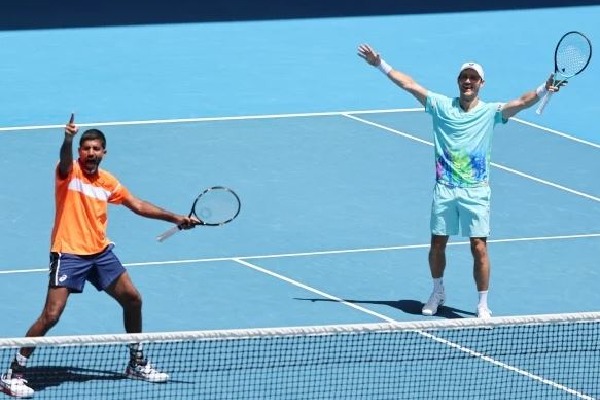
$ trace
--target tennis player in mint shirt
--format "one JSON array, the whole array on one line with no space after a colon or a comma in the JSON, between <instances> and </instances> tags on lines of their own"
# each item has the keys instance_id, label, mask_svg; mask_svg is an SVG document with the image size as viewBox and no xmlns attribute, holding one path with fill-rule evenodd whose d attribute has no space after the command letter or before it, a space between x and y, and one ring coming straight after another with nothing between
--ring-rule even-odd
<instances>
[{"instance_id":1,"label":"tennis player in mint shirt","mask_svg":"<svg viewBox=\"0 0 600 400\"><path fill-rule=\"evenodd\" d=\"M415 97L432 117L433 127L436 183L434 187L430 221L431 231L431 242L428 258L431 275L433 279L433 291L422 310L423 315L434 315L446 300L443 278L446 265L446 247L450 236L461 234L470 238L470 247L473 258L473 274L478 293L477 314L479 318L491 318L491 312L487 302L490 276L490 264L487 246L487 238L490 232L490 200L491 192L489 184L490 158L494 127L507 121L519 112L534 105L549 91L556 92L560 88L553 86L552 75L538 87L507 103L486 103L480 99L479 92L486 82L482 66L471 61L462 65L457 74L459 97L450 97L427 90L408 75L393 68L368 44L358 46L358 54L370 65L376 67L395 84Z\"/></svg>"}]
</instances>

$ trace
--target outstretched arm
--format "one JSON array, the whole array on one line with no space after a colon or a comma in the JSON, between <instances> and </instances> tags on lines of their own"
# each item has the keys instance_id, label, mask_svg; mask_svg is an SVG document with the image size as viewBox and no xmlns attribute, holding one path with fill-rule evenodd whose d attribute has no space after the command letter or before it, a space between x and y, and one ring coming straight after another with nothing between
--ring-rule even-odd
<instances>
[{"instance_id":1,"label":"outstretched arm","mask_svg":"<svg viewBox=\"0 0 600 400\"><path fill-rule=\"evenodd\" d=\"M536 89L525 93L517 99L505 103L502 109L502 112L504 119L508 119L514 116L521 111L534 105L548 92L558 92L563 83L558 86L553 86L554 82L554 76L551 74L547 81Z\"/></svg>"},{"instance_id":2,"label":"outstretched arm","mask_svg":"<svg viewBox=\"0 0 600 400\"><path fill-rule=\"evenodd\" d=\"M182 229L189 229L195 227L200 222L196 218L175 214L146 201L139 199L132 195L123 200L123 204L136 214L148 218L161 220L173 223L177 225Z\"/></svg>"},{"instance_id":3,"label":"outstretched arm","mask_svg":"<svg viewBox=\"0 0 600 400\"><path fill-rule=\"evenodd\" d=\"M78 131L78 129L74 122L74 116L75 115L71 114L71 118L65 127L64 135L64 139L60 149L60 159L58 167L58 174L61 179L65 179L69 174L72 168L73 160L73 154L72 143L74 138Z\"/></svg>"},{"instance_id":4,"label":"outstretched arm","mask_svg":"<svg viewBox=\"0 0 600 400\"><path fill-rule=\"evenodd\" d=\"M423 105L425 105L427 94L427 90L416 82L413 78L401 72L394 69L386 63L376 51L367 44L363 44L358 47L358 55L366 61L370 65L376 67L384 73L392 81L398 86L411 94Z\"/></svg>"}]
</instances>

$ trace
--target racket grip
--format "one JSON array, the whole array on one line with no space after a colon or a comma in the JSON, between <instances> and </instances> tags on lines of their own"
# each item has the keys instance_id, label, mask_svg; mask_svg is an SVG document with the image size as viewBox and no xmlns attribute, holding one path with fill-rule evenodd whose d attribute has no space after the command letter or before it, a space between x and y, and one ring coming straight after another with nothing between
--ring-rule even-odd
<instances>
[{"instance_id":1,"label":"racket grip","mask_svg":"<svg viewBox=\"0 0 600 400\"><path fill-rule=\"evenodd\" d=\"M543 97L537 109L536 110L536 114L541 115L543 111L550 99L553 92L549 91L547 91Z\"/></svg>"},{"instance_id":2,"label":"racket grip","mask_svg":"<svg viewBox=\"0 0 600 400\"><path fill-rule=\"evenodd\" d=\"M157 236L156 239L157 241L161 242L165 240L173 235L178 232L181 228L177 225L162 233L162 234Z\"/></svg>"}]
</instances>

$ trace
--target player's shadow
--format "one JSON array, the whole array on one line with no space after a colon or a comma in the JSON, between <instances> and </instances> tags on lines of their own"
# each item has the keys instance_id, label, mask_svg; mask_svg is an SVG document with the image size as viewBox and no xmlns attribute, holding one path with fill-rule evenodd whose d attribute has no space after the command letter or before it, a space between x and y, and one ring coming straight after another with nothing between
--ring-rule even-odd
<instances>
[{"instance_id":1,"label":"player's shadow","mask_svg":"<svg viewBox=\"0 0 600 400\"><path fill-rule=\"evenodd\" d=\"M36 391L40 391L50 387L56 387L68 382L73 382L80 383L92 381L113 381L115 382L129 379L124 373L105 370L63 366L36 366L27 368L27 375L28 385ZM169 379L169 383L185 383L189 384L194 382Z\"/></svg>"},{"instance_id":2,"label":"player's shadow","mask_svg":"<svg viewBox=\"0 0 600 400\"><path fill-rule=\"evenodd\" d=\"M405 313L416 315L422 315L422 310L424 303L414 300L407 299L394 301L378 300L368 300L346 299L341 300L354 304L364 304L385 305L400 310ZM476 316L476 313L447 306L440 306L435 316L449 319L464 318L470 316ZM336 302L336 300L319 298L296 298L296 300L301 300L315 302Z\"/></svg>"},{"instance_id":3,"label":"player's shadow","mask_svg":"<svg viewBox=\"0 0 600 400\"><path fill-rule=\"evenodd\" d=\"M27 368L27 373L28 385L37 391L43 390L49 387L55 387L67 382L108 381L115 381L122 380L127 378L124 374L112 371L90 369L74 367L58 366L36 366Z\"/></svg>"}]
</instances>

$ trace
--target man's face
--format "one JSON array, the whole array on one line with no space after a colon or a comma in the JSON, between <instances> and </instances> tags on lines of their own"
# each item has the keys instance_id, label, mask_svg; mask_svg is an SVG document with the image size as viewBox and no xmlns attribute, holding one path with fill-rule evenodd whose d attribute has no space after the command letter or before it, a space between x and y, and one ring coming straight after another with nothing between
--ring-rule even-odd
<instances>
[{"instance_id":1,"label":"man's face","mask_svg":"<svg viewBox=\"0 0 600 400\"><path fill-rule=\"evenodd\" d=\"M461 97L469 98L473 98L477 97L480 89L484 82L476 71L472 69L468 68L460 72L458 79L458 84Z\"/></svg>"},{"instance_id":2,"label":"man's face","mask_svg":"<svg viewBox=\"0 0 600 400\"><path fill-rule=\"evenodd\" d=\"M99 165L103 158L106 153L101 141L97 139L92 140L85 140L81 145L78 150L79 156L79 161L81 166L85 173L90 175L96 173L98 169Z\"/></svg>"}]
</instances>

